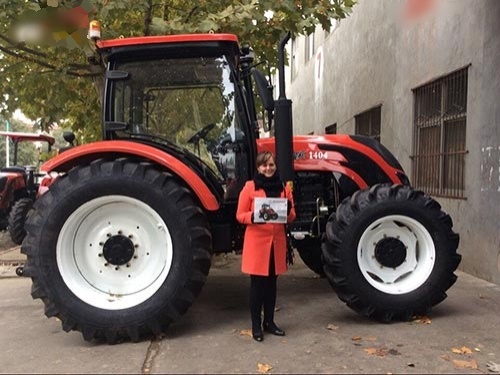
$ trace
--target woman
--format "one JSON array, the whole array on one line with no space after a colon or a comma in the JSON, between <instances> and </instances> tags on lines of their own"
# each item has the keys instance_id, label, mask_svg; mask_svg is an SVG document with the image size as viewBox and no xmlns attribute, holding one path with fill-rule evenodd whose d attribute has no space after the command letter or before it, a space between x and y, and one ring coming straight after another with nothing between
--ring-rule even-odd
<instances>
[{"instance_id":1,"label":"woman","mask_svg":"<svg viewBox=\"0 0 500 375\"><path fill-rule=\"evenodd\" d=\"M277 276L287 271L286 257L287 247L285 228L285 224L263 223L254 223L254 201L256 197L287 198L288 205L287 214L287 222L295 220L295 213L292 194L290 188L281 182L276 171L276 165L272 153L266 151L258 154L256 160L257 172L253 180L247 182L240 193L236 217L239 222L247 225L244 240L242 258L242 272L250 275L250 291L249 299L252 324L252 336L257 341L263 341L263 331L283 337L286 333L274 323L274 314L276 299L276 292ZM261 319L261 313L263 307L264 313L263 325Z\"/></svg>"}]
</instances>

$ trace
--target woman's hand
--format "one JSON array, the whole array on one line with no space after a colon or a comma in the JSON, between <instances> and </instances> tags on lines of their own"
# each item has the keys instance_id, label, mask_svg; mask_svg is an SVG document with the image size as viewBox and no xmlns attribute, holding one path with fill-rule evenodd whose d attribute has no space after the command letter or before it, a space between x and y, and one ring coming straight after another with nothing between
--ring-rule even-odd
<instances>
[{"instance_id":1,"label":"woman's hand","mask_svg":"<svg viewBox=\"0 0 500 375\"><path fill-rule=\"evenodd\" d=\"M258 225L262 224L266 224L266 222L255 222L254 219L254 213L252 213L251 216L251 220L252 224L258 224Z\"/></svg>"}]
</instances>

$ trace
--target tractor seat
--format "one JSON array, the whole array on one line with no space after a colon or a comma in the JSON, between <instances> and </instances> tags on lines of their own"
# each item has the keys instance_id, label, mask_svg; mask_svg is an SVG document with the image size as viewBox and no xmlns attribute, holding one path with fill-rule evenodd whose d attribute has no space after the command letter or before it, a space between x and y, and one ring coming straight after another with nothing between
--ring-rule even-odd
<instances>
[{"instance_id":1,"label":"tractor seat","mask_svg":"<svg viewBox=\"0 0 500 375\"><path fill-rule=\"evenodd\" d=\"M26 171L24 167L18 166L12 166L8 167L5 167L0 169L0 172L4 172L17 173L21 174L24 176L26 175Z\"/></svg>"}]
</instances>

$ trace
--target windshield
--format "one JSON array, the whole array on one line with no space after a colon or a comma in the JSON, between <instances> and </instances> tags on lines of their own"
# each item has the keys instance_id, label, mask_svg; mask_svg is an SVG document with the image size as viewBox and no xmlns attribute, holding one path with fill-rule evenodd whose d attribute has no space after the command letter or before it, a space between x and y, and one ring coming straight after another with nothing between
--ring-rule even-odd
<instances>
[{"instance_id":1,"label":"windshield","mask_svg":"<svg viewBox=\"0 0 500 375\"><path fill-rule=\"evenodd\" d=\"M118 138L146 135L161 138L195 154L222 180L226 180L226 163L220 164L220 146L228 142L241 141L243 134L237 120L235 104L235 90L230 68L225 58L224 56L206 58L158 59L147 61L128 62L117 65L114 69L127 72L128 78L113 82L112 89L111 121L127 123L127 130L118 134Z\"/></svg>"}]
</instances>

